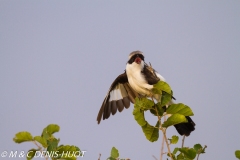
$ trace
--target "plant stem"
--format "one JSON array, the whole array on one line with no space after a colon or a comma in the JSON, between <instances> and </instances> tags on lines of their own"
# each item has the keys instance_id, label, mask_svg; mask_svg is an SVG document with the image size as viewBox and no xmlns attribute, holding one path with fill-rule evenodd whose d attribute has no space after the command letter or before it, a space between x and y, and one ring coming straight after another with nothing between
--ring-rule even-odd
<instances>
[{"instance_id":1,"label":"plant stem","mask_svg":"<svg viewBox=\"0 0 240 160\"><path fill-rule=\"evenodd\" d=\"M199 156L200 154L197 155L197 160L199 159Z\"/></svg>"},{"instance_id":2,"label":"plant stem","mask_svg":"<svg viewBox=\"0 0 240 160\"><path fill-rule=\"evenodd\" d=\"M38 144L35 140L33 142L38 148L41 153L43 152L42 147L39 145ZM46 160L48 160L48 157L44 156Z\"/></svg>"},{"instance_id":3,"label":"plant stem","mask_svg":"<svg viewBox=\"0 0 240 160\"><path fill-rule=\"evenodd\" d=\"M162 129L163 135L168 149L168 152L172 160L173 160L172 154L170 148L170 146L167 139L166 133L166 129Z\"/></svg>"},{"instance_id":4,"label":"plant stem","mask_svg":"<svg viewBox=\"0 0 240 160\"><path fill-rule=\"evenodd\" d=\"M200 153L198 153L197 160L198 160L201 153L201 152L205 150L205 148L207 148L206 144L203 149L202 147L202 149Z\"/></svg>"},{"instance_id":5,"label":"plant stem","mask_svg":"<svg viewBox=\"0 0 240 160\"><path fill-rule=\"evenodd\" d=\"M164 159L163 158L164 145L164 135L162 138L162 144L160 156L160 160Z\"/></svg>"},{"instance_id":6,"label":"plant stem","mask_svg":"<svg viewBox=\"0 0 240 160\"><path fill-rule=\"evenodd\" d=\"M172 160L173 160L172 154L170 148L170 144L169 146L166 134L166 128L162 128L161 120L161 116L158 115L158 111L156 107L155 108L155 110L157 114L158 120L160 125L159 129L162 130L163 134L163 140L164 138L168 149L168 152ZM163 155L161 151L161 154L160 159L162 159L162 155ZM155 103L153 99L153 97L151 97L154 103L154 105L156 104ZM165 118L165 115L164 116Z\"/></svg>"},{"instance_id":7,"label":"plant stem","mask_svg":"<svg viewBox=\"0 0 240 160\"><path fill-rule=\"evenodd\" d=\"M153 155L152 155L155 160L159 160Z\"/></svg>"},{"instance_id":8,"label":"plant stem","mask_svg":"<svg viewBox=\"0 0 240 160\"><path fill-rule=\"evenodd\" d=\"M164 152L163 154L164 148L164 135L162 138L162 145L161 149L160 160L164 159L163 158L163 156ZM164 116L164 121L166 121L166 116Z\"/></svg>"},{"instance_id":9,"label":"plant stem","mask_svg":"<svg viewBox=\"0 0 240 160\"><path fill-rule=\"evenodd\" d=\"M156 105L154 101L153 97L151 97L153 102L154 102L154 108L157 114L159 124L159 130L162 130L160 128L162 128L161 120L161 116L159 116L158 111L155 105ZM163 135L162 144L160 155L160 160L162 160L163 156L164 142L164 137Z\"/></svg>"},{"instance_id":10,"label":"plant stem","mask_svg":"<svg viewBox=\"0 0 240 160\"><path fill-rule=\"evenodd\" d=\"M184 134L182 141L182 149L184 146L185 136Z\"/></svg>"},{"instance_id":11,"label":"plant stem","mask_svg":"<svg viewBox=\"0 0 240 160\"><path fill-rule=\"evenodd\" d=\"M40 145L39 146L35 140L32 142L37 146L40 151L42 151L42 147Z\"/></svg>"}]
</instances>

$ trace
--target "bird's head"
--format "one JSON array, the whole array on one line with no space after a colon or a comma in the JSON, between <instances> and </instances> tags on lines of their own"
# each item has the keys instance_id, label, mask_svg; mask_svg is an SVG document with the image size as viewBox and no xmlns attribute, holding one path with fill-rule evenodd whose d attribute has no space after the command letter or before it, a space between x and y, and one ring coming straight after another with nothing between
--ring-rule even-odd
<instances>
[{"instance_id":1,"label":"bird's head","mask_svg":"<svg viewBox=\"0 0 240 160\"><path fill-rule=\"evenodd\" d=\"M140 51L134 51L130 53L128 63L131 64L134 62L138 64L141 64L142 60L144 63L144 56L142 52Z\"/></svg>"}]
</instances>

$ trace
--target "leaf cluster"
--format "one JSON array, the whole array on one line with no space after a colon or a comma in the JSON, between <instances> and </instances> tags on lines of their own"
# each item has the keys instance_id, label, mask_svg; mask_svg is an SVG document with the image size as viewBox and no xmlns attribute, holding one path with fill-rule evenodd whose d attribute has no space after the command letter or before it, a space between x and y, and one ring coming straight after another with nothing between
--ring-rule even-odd
<instances>
[{"instance_id":1,"label":"leaf cluster","mask_svg":"<svg viewBox=\"0 0 240 160\"><path fill-rule=\"evenodd\" d=\"M153 95L159 95L157 96L162 98L160 99L159 97L159 101L156 105L154 101L155 100L151 100L145 97L135 99L135 103L133 113L134 117L137 122L142 128L143 132L148 140L152 142L157 141L159 137L159 130L164 130L169 127L180 123L184 123L188 122L185 116L192 116L194 115L190 107L181 103L177 104L170 104L170 102L173 96L172 93L173 93L170 87L166 82L160 81L156 84L155 84L153 89L152 90ZM150 125L146 120L144 116L144 111L149 111L154 115L158 117L158 119L155 126ZM171 114L171 116L163 123L161 122L161 118L167 114Z\"/></svg>"},{"instance_id":2,"label":"leaf cluster","mask_svg":"<svg viewBox=\"0 0 240 160\"><path fill-rule=\"evenodd\" d=\"M178 144L179 137L174 135L172 138L167 140L166 131L171 126L181 123L187 123L188 121L185 116L192 116L194 115L190 107L182 103L174 104L171 101L173 97L173 93L169 85L166 82L160 81L156 84L155 84L152 90L152 99L145 98L147 97L136 98L133 113L134 117L137 122L141 127L144 134L147 140L154 142L158 140L159 136L159 131L162 131L166 144L168 148L168 156L173 160L192 160L196 158L196 156L198 160L199 155L205 153L205 147L207 146L203 147L199 144L195 144L193 148L183 147L183 143L181 148L176 147L172 153L169 146L172 144ZM154 126L148 123L145 118L144 112L149 111L155 116L157 116L157 120ZM169 117L166 121L162 121L162 118L168 115ZM156 99L157 103L153 100Z\"/></svg>"},{"instance_id":3,"label":"leaf cluster","mask_svg":"<svg viewBox=\"0 0 240 160\"><path fill-rule=\"evenodd\" d=\"M57 125L55 124L51 124L49 125L43 129L41 136L35 136L33 137L30 133L26 131L20 132L17 133L13 139L14 142L19 143L27 142L31 142L35 143L38 148L36 149L34 148L29 150L26 158L29 160L33 158L39 154L43 154L43 155L46 159L49 157L53 160L57 159L76 160L78 156L82 156L82 152L80 150L77 146L69 145L59 145L59 143L60 139L55 138L53 134L59 131L60 129L61 128Z\"/></svg>"},{"instance_id":4,"label":"leaf cluster","mask_svg":"<svg viewBox=\"0 0 240 160\"><path fill-rule=\"evenodd\" d=\"M240 160L240 150L236 150L235 153L236 158L238 158Z\"/></svg>"},{"instance_id":5,"label":"leaf cluster","mask_svg":"<svg viewBox=\"0 0 240 160\"><path fill-rule=\"evenodd\" d=\"M192 147L194 148L185 147L179 148L176 147L172 153L171 153L174 160L194 160L197 156L197 160L200 154L204 154L205 152L205 150L207 146L202 147L202 145L200 144L196 144Z\"/></svg>"},{"instance_id":6,"label":"leaf cluster","mask_svg":"<svg viewBox=\"0 0 240 160\"><path fill-rule=\"evenodd\" d=\"M192 149L188 147L177 148L177 146L171 154L173 160L193 160L201 154L205 153L205 150L206 146L202 147L201 144L195 144ZM119 158L119 152L117 148L113 147L112 146L111 154L109 158L106 159L109 160L124 160ZM172 136L172 139L169 139L172 144L176 144L178 141L179 137L177 136ZM170 158L169 152L168 155ZM123 159L126 160L130 160L128 159Z\"/></svg>"},{"instance_id":7,"label":"leaf cluster","mask_svg":"<svg viewBox=\"0 0 240 160\"><path fill-rule=\"evenodd\" d=\"M131 160L127 158L128 159L120 159L119 157L119 153L117 148L113 147L112 146L111 153L111 154L109 158L106 159L109 160Z\"/></svg>"}]
</instances>

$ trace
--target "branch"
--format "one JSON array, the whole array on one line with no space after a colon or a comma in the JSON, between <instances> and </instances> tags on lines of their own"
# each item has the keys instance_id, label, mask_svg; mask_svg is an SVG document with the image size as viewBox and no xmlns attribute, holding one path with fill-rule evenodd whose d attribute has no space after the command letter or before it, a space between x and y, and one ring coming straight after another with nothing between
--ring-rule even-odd
<instances>
[{"instance_id":1,"label":"branch","mask_svg":"<svg viewBox=\"0 0 240 160\"><path fill-rule=\"evenodd\" d=\"M182 141L182 149L184 146L185 136L184 134Z\"/></svg>"},{"instance_id":2,"label":"branch","mask_svg":"<svg viewBox=\"0 0 240 160\"><path fill-rule=\"evenodd\" d=\"M158 115L158 111L156 107L155 108L155 110L157 114L158 119L160 126L160 128L158 129L162 130L163 134L163 136L165 140L168 150L168 152L172 160L173 160L172 154L170 148L170 144L169 146L166 134L166 128L162 128L161 120L161 116ZM155 104L155 103L152 96L151 97L153 101L155 106ZM162 156L161 154L161 156L160 159ZM164 116L165 118L165 115Z\"/></svg>"},{"instance_id":3,"label":"branch","mask_svg":"<svg viewBox=\"0 0 240 160\"><path fill-rule=\"evenodd\" d=\"M168 152L172 160L174 160L172 156L171 149L170 151L170 146L167 139L166 133L166 129L162 129L162 130L164 137L168 150Z\"/></svg>"},{"instance_id":4,"label":"branch","mask_svg":"<svg viewBox=\"0 0 240 160\"><path fill-rule=\"evenodd\" d=\"M162 138L162 145L161 149L160 160L164 159L163 158L163 156L164 152L163 154L164 148L164 135ZM166 121L166 116L164 116L164 121Z\"/></svg>"},{"instance_id":5,"label":"branch","mask_svg":"<svg viewBox=\"0 0 240 160\"><path fill-rule=\"evenodd\" d=\"M202 147L202 151L206 148L207 148L206 144L203 149ZM198 153L197 160L199 159L200 153Z\"/></svg>"},{"instance_id":6,"label":"branch","mask_svg":"<svg viewBox=\"0 0 240 160\"><path fill-rule=\"evenodd\" d=\"M155 160L159 160L153 155L152 155Z\"/></svg>"},{"instance_id":7,"label":"branch","mask_svg":"<svg viewBox=\"0 0 240 160\"><path fill-rule=\"evenodd\" d=\"M38 148L39 149L42 154L43 152L42 147L39 145L38 144L35 140L33 141L32 141ZM44 156L46 160L48 160L48 157Z\"/></svg>"}]
</instances>

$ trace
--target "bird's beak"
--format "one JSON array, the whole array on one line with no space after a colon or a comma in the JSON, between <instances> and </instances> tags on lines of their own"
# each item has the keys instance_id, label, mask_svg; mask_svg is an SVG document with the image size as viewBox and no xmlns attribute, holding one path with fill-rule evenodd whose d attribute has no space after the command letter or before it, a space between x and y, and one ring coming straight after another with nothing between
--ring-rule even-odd
<instances>
[{"instance_id":1,"label":"bird's beak","mask_svg":"<svg viewBox=\"0 0 240 160\"><path fill-rule=\"evenodd\" d=\"M140 64L142 60L140 59L142 58L137 57L135 60L136 63L139 64Z\"/></svg>"}]
</instances>

